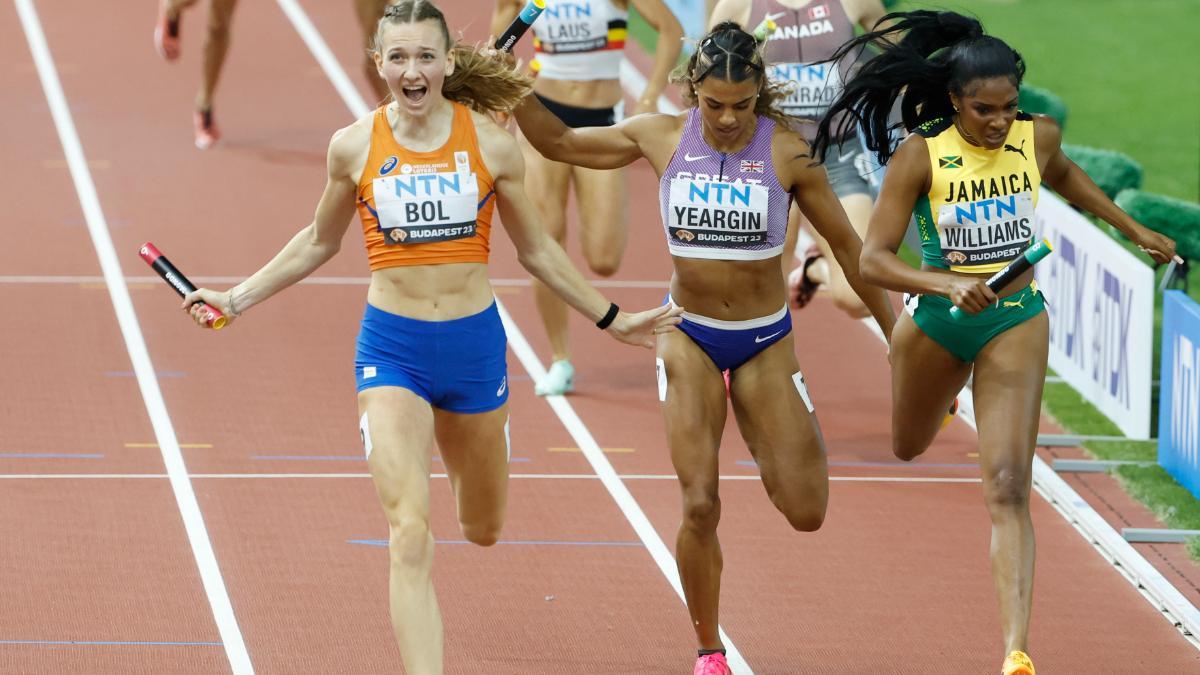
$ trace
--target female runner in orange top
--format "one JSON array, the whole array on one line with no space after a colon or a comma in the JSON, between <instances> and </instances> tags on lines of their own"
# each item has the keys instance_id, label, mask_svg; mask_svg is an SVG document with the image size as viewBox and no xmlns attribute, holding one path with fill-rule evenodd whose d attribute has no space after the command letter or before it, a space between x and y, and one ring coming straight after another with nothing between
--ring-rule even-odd
<instances>
[{"instance_id":1,"label":"female runner in orange top","mask_svg":"<svg viewBox=\"0 0 1200 675\"><path fill-rule=\"evenodd\" d=\"M652 347L652 332L667 332L681 319L668 305L635 315L624 314L589 286L538 222L523 188L523 161L515 140L482 113L510 109L530 91L530 81L499 61L452 43L442 13L427 0L405 0L388 8L378 26L374 59L395 100L334 134L328 153L328 182L313 219L265 267L227 291L198 290L185 298L184 308L200 298L233 318L313 272L336 253L356 208L362 221L372 273L356 359L360 427L370 470L390 527L390 605L395 635L407 673L442 673L442 624L431 578L434 542L429 519L430 445L436 438L457 502L458 516L465 539L485 547L496 542L504 519L508 472L506 342L487 273L491 216L497 206L523 266L620 342Z\"/></svg>"}]
</instances>

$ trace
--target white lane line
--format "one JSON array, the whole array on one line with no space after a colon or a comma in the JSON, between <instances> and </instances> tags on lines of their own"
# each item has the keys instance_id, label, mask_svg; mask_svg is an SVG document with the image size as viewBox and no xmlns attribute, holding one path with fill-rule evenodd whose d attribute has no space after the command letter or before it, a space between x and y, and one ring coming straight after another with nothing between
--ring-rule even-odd
<instances>
[{"instance_id":1,"label":"white lane line","mask_svg":"<svg viewBox=\"0 0 1200 675\"><path fill-rule=\"evenodd\" d=\"M232 671L237 675L253 673L253 668L235 617L227 591L166 409L131 300L77 131L42 28L32 0L14 0L26 35L100 264L114 309L161 452L175 497L200 574Z\"/></svg>"},{"instance_id":2,"label":"white lane line","mask_svg":"<svg viewBox=\"0 0 1200 675\"><path fill-rule=\"evenodd\" d=\"M571 434L574 440L647 548L653 558L681 599L684 597L675 561L670 552L571 406L561 397L547 397L547 401ZM349 79L303 11L295 0L277 0L329 77L348 108L358 118L370 112L356 88L349 84ZM537 380L546 374L544 368L501 302L496 300L508 336L509 344L527 372ZM732 670L739 675L752 675L752 671L724 630L719 628L720 637L726 648L728 661Z\"/></svg>"},{"instance_id":3,"label":"white lane line","mask_svg":"<svg viewBox=\"0 0 1200 675\"><path fill-rule=\"evenodd\" d=\"M38 275L0 275L0 284L100 284L105 282L104 276ZM627 288L665 289L669 288L669 281L597 279L590 282L594 287ZM370 276L353 277L337 276L311 276L297 283L304 285L336 285L367 286L370 282ZM235 284L244 280L246 276L193 276L189 279L198 284ZM489 280L494 286L517 287L528 287L533 284L529 278L493 278ZM155 276L124 276L126 284L153 284L157 285L162 282Z\"/></svg>"},{"instance_id":4,"label":"white lane line","mask_svg":"<svg viewBox=\"0 0 1200 675\"><path fill-rule=\"evenodd\" d=\"M1200 651L1200 613L1194 605L1115 530L1112 526L1043 460L1035 453L1033 460L1033 486L1080 534L1089 543L1171 623ZM959 417L977 432L972 391L968 385L959 395L960 406ZM886 343L885 337L872 318L860 319L878 338Z\"/></svg>"},{"instance_id":5,"label":"white lane line","mask_svg":"<svg viewBox=\"0 0 1200 675\"><path fill-rule=\"evenodd\" d=\"M194 473L189 476L194 479L318 479L347 478L364 479L371 478L369 473ZM0 480L98 479L166 479L168 474L148 473L127 474L0 474ZM930 484L944 484L981 483L981 478L913 477L857 476L833 476L830 481L897 483ZM511 474L509 479L540 480L604 480L599 474L550 474ZM616 474L617 478L624 481L632 480L673 481L678 478L674 474ZM749 475L723 475L718 478L723 481L759 481L760 477ZM430 477L445 479L448 474L434 473Z\"/></svg>"}]
</instances>

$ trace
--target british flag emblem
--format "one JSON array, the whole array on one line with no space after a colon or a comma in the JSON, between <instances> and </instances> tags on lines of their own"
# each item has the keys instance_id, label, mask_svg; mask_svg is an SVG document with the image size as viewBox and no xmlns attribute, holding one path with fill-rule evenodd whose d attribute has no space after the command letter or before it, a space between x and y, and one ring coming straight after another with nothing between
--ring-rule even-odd
<instances>
[{"instance_id":1,"label":"british flag emblem","mask_svg":"<svg viewBox=\"0 0 1200 675\"><path fill-rule=\"evenodd\" d=\"M765 163L766 162L757 160L742 160L740 163L740 171L744 173L764 173Z\"/></svg>"},{"instance_id":2,"label":"british flag emblem","mask_svg":"<svg viewBox=\"0 0 1200 675\"><path fill-rule=\"evenodd\" d=\"M813 7L808 10L808 14L809 18L814 20L819 19L823 19L828 17L828 7L824 3Z\"/></svg>"}]
</instances>

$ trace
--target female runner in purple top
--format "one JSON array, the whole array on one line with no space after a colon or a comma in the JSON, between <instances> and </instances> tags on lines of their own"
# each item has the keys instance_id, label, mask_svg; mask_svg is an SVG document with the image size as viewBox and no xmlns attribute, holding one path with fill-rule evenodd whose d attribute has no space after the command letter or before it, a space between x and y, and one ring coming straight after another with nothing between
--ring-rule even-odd
<instances>
[{"instance_id":1,"label":"female runner in purple top","mask_svg":"<svg viewBox=\"0 0 1200 675\"><path fill-rule=\"evenodd\" d=\"M516 111L516 119L534 147L548 159L598 169L615 169L645 157L660 177L661 210L674 268L669 299L687 309L679 331L659 335L657 360L659 391L672 460L681 485L684 509L676 549L683 587L700 648L695 673L728 673L718 629L718 602L722 557L716 534L720 511L717 456L727 411L723 371L730 371L729 394L740 430L759 467L768 496L797 531L817 530L824 518L829 488L824 444L796 358L780 261L790 203L794 200L830 244L847 277L888 335L895 318L884 291L864 284L857 271L861 244L820 166L813 163L807 144L787 126L787 118L774 106L780 91L764 77L764 63L754 38L731 21L714 27L675 79L692 107L679 115L648 113L605 127L569 128L531 96Z\"/></svg>"}]
</instances>

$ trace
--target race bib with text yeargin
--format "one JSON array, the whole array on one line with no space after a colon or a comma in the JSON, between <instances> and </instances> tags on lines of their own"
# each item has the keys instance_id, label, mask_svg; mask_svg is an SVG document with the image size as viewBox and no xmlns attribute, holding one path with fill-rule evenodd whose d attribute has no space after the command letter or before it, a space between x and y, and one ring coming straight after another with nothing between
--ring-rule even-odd
<instances>
[{"instance_id":1,"label":"race bib with text yeargin","mask_svg":"<svg viewBox=\"0 0 1200 675\"><path fill-rule=\"evenodd\" d=\"M733 248L763 244L767 241L768 227L768 191L764 185L749 183L733 183L674 178L671 182L666 226L671 242L685 244Z\"/></svg>"},{"instance_id":2,"label":"race bib with text yeargin","mask_svg":"<svg viewBox=\"0 0 1200 675\"><path fill-rule=\"evenodd\" d=\"M1033 198L1031 192L1019 192L1014 194L938 206L938 220L945 260L954 266L971 266L1003 262L1019 256L1033 236L1034 218Z\"/></svg>"},{"instance_id":3,"label":"race bib with text yeargin","mask_svg":"<svg viewBox=\"0 0 1200 675\"><path fill-rule=\"evenodd\" d=\"M478 205L478 185L475 174L461 171L379 177L373 181L373 193L380 228L387 244L414 244L439 242L474 237Z\"/></svg>"},{"instance_id":4,"label":"race bib with text yeargin","mask_svg":"<svg viewBox=\"0 0 1200 675\"><path fill-rule=\"evenodd\" d=\"M837 63L777 63L769 66L769 78L773 81L789 86L792 92L779 103L780 110L791 116L806 117L821 117L842 91L842 79Z\"/></svg>"}]
</instances>

